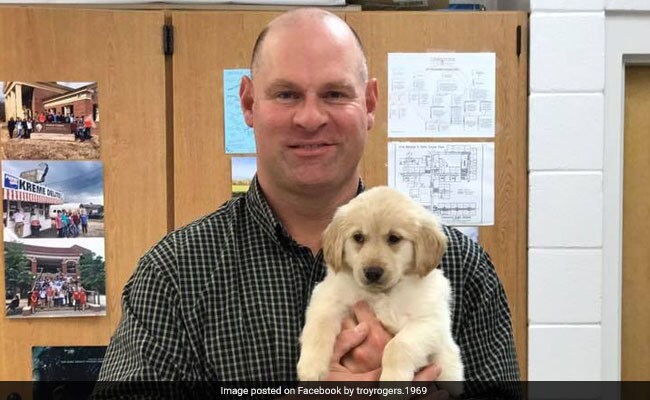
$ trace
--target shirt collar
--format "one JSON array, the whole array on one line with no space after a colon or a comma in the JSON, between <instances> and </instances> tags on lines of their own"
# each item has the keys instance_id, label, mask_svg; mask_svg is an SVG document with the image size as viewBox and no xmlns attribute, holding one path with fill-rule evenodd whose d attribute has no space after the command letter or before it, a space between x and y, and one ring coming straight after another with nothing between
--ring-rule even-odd
<instances>
[{"instance_id":1,"label":"shirt collar","mask_svg":"<svg viewBox=\"0 0 650 400\"><path fill-rule=\"evenodd\" d=\"M281 223L274 214L260 186L256 174L252 180L248 191L246 195L246 205L250 213L262 229L271 237L281 244L296 243L294 239L289 234ZM365 191L365 186L362 179L359 179L357 191L357 195Z\"/></svg>"},{"instance_id":2,"label":"shirt collar","mask_svg":"<svg viewBox=\"0 0 650 400\"><path fill-rule=\"evenodd\" d=\"M252 180L248 191L246 195L246 205L249 212L253 218L267 235L272 238L279 239L280 235L278 235L279 230L284 231L280 222L273 213L260 186L256 174Z\"/></svg>"}]
</instances>

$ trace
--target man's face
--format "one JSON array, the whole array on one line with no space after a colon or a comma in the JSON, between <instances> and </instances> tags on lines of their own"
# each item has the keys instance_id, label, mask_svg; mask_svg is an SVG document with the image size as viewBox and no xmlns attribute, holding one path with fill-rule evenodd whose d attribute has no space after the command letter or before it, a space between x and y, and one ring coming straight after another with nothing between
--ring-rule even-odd
<instances>
[{"instance_id":1,"label":"man's face","mask_svg":"<svg viewBox=\"0 0 650 400\"><path fill-rule=\"evenodd\" d=\"M245 120L254 130L257 144L258 172L261 181L291 190L308 188L335 189L357 177L356 169L364 148L367 132L373 124L376 98L376 82L367 84L361 75L361 54L349 32L340 27L329 25L321 21L314 24L299 24L288 27L279 27L269 33L261 50L258 65L254 72L254 82L244 80L241 91Z\"/></svg>"}]
</instances>

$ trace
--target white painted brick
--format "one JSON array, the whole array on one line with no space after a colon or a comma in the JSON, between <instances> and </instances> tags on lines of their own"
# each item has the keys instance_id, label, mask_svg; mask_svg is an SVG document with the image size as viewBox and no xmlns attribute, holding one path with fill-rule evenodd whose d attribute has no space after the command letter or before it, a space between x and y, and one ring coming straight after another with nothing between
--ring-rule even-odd
<instances>
[{"instance_id":1,"label":"white painted brick","mask_svg":"<svg viewBox=\"0 0 650 400\"><path fill-rule=\"evenodd\" d=\"M529 247L597 247L602 246L602 227L603 197L602 172L558 173L534 172L529 174Z\"/></svg>"},{"instance_id":2,"label":"white painted brick","mask_svg":"<svg viewBox=\"0 0 650 400\"><path fill-rule=\"evenodd\" d=\"M557 11L600 11L604 10L605 4L605 0L531 0L530 5L532 11L550 11L548 10Z\"/></svg>"},{"instance_id":3,"label":"white painted brick","mask_svg":"<svg viewBox=\"0 0 650 400\"><path fill-rule=\"evenodd\" d=\"M629 11L633 10L646 11L650 10L650 2L647 0L606 0L605 6L606 10L625 10Z\"/></svg>"},{"instance_id":4,"label":"white painted brick","mask_svg":"<svg viewBox=\"0 0 650 400\"><path fill-rule=\"evenodd\" d=\"M544 380L551 381L592 381L601 379L601 328L597 326L530 326L529 331L529 380L534 381Z\"/></svg>"},{"instance_id":5,"label":"white painted brick","mask_svg":"<svg viewBox=\"0 0 650 400\"><path fill-rule=\"evenodd\" d=\"M604 90L605 30L605 23L604 12L591 12L587 13L533 13L530 19L531 23L530 52L530 84L531 92L578 92L582 91L595 92Z\"/></svg>"},{"instance_id":6,"label":"white painted brick","mask_svg":"<svg viewBox=\"0 0 650 400\"><path fill-rule=\"evenodd\" d=\"M528 301L529 323L533 324L556 323L601 323L602 283L602 251L594 249L530 249L529 254L529 290Z\"/></svg>"},{"instance_id":7,"label":"white painted brick","mask_svg":"<svg viewBox=\"0 0 650 400\"><path fill-rule=\"evenodd\" d=\"M529 100L530 104L529 137L529 164L531 170L598 170L603 168L604 112L604 96L601 92L590 94L532 94Z\"/></svg>"}]
</instances>

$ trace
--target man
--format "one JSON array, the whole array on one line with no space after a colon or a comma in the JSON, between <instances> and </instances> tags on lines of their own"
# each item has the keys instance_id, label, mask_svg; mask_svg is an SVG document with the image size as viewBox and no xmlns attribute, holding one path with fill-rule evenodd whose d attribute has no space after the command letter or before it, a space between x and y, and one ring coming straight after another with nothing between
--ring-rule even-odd
<instances>
[{"instance_id":1,"label":"man","mask_svg":"<svg viewBox=\"0 0 650 400\"><path fill-rule=\"evenodd\" d=\"M16 122L12 116L8 122L8 124L9 138L12 139L13 137L13 135L16 124Z\"/></svg>"},{"instance_id":2,"label":"man","mask_svg":"<svg viewBox=\"0 0 650 400\"><path fill-rule=\"evenodd\" d=\"M19 294L15 294L14 298L12 300L9 304L6 309L7 315L10 315L12 312L18 308L20 302L20 298Z\"/></svg>"},{"instance_id":3,"label":"man","mask_svg":"<svg viewBox=\"0 0 650 400\"><path fill-rule=\"evenodd\" d=\"M215 212L168 235L142 258L136 271L123 290L123 319L111 341L99 380L260 381L294 381L300 348L298 340L312 289L326 275L319 239L337 207L350 201L363 187L357 169L368 134L374 123L378 91L375 79L368 79L365 58L358 38L340 18L319 9L298 9L274 19L260 35L253 51L252 77L241 80L240 96L245 122L255 130L258 171L247 194L223 205ZM518 380L518 372L507 305L502 288L486 254L458 231L445 227L451 245L441 265L452 282L455 296L454 335L463 352L467 378L476 381ZM355 319L347 320L334 348L330 380L367 380L379 378L381 350L390 337L364 303L355 306ZM430 365L416 374L418 380L434 380L440 373L439 366ZM477 390L490 387L478 384Z\"/></svg>"},{"instance_id":4,"label":"man","mask_svg":"<svg viewBox=\"0 0 650 400\"><path fill-rule=\"evenodd\" d=\"M22 209L18 209L13 215L14 225L14 231L18 238L22 238L23 236L24 224L25 220L25 216L23 213Z\"/></svg>"},{"instance_id":5,"label":"man","mask_svg":"<svg viewBox=\"0 0 650 400\"><path fill-rule=\"evenodd\" d=\"M88 140L92 139L91 138L91 127L92 129L94 123L91 115L86 116L88 117L83 118L83 123L84 129L82 139L81 141Z\"/></svg>"}]
</instances>

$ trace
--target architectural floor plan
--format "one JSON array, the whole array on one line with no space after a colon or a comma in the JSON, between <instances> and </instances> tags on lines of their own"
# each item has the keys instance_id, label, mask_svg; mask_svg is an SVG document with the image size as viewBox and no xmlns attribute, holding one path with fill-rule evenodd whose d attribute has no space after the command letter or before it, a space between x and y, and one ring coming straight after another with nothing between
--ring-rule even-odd
<instances>
[{"instance_id":1,"label":"architectural floor plan","mask_svg":"<svg viewBox=\"0 0 650 400\"><path fill-rule=\"evenodd\" d=\"M494 144L482 142L445 143L389 142L388 165L389 185L406 194L440 217L443 222L450 225L490 225L494 223Z\"/></svg>"},{"instance_id":2,"label":"architectural floor plan","mask_svg":"<svg viewBox=\"0 0 650 400\"><path fill-rule=\"evenodd\" d=\"M388 137L494 137L495 131L496 58L494 53L388 53Z\"/></svg>"}]
</instances>

